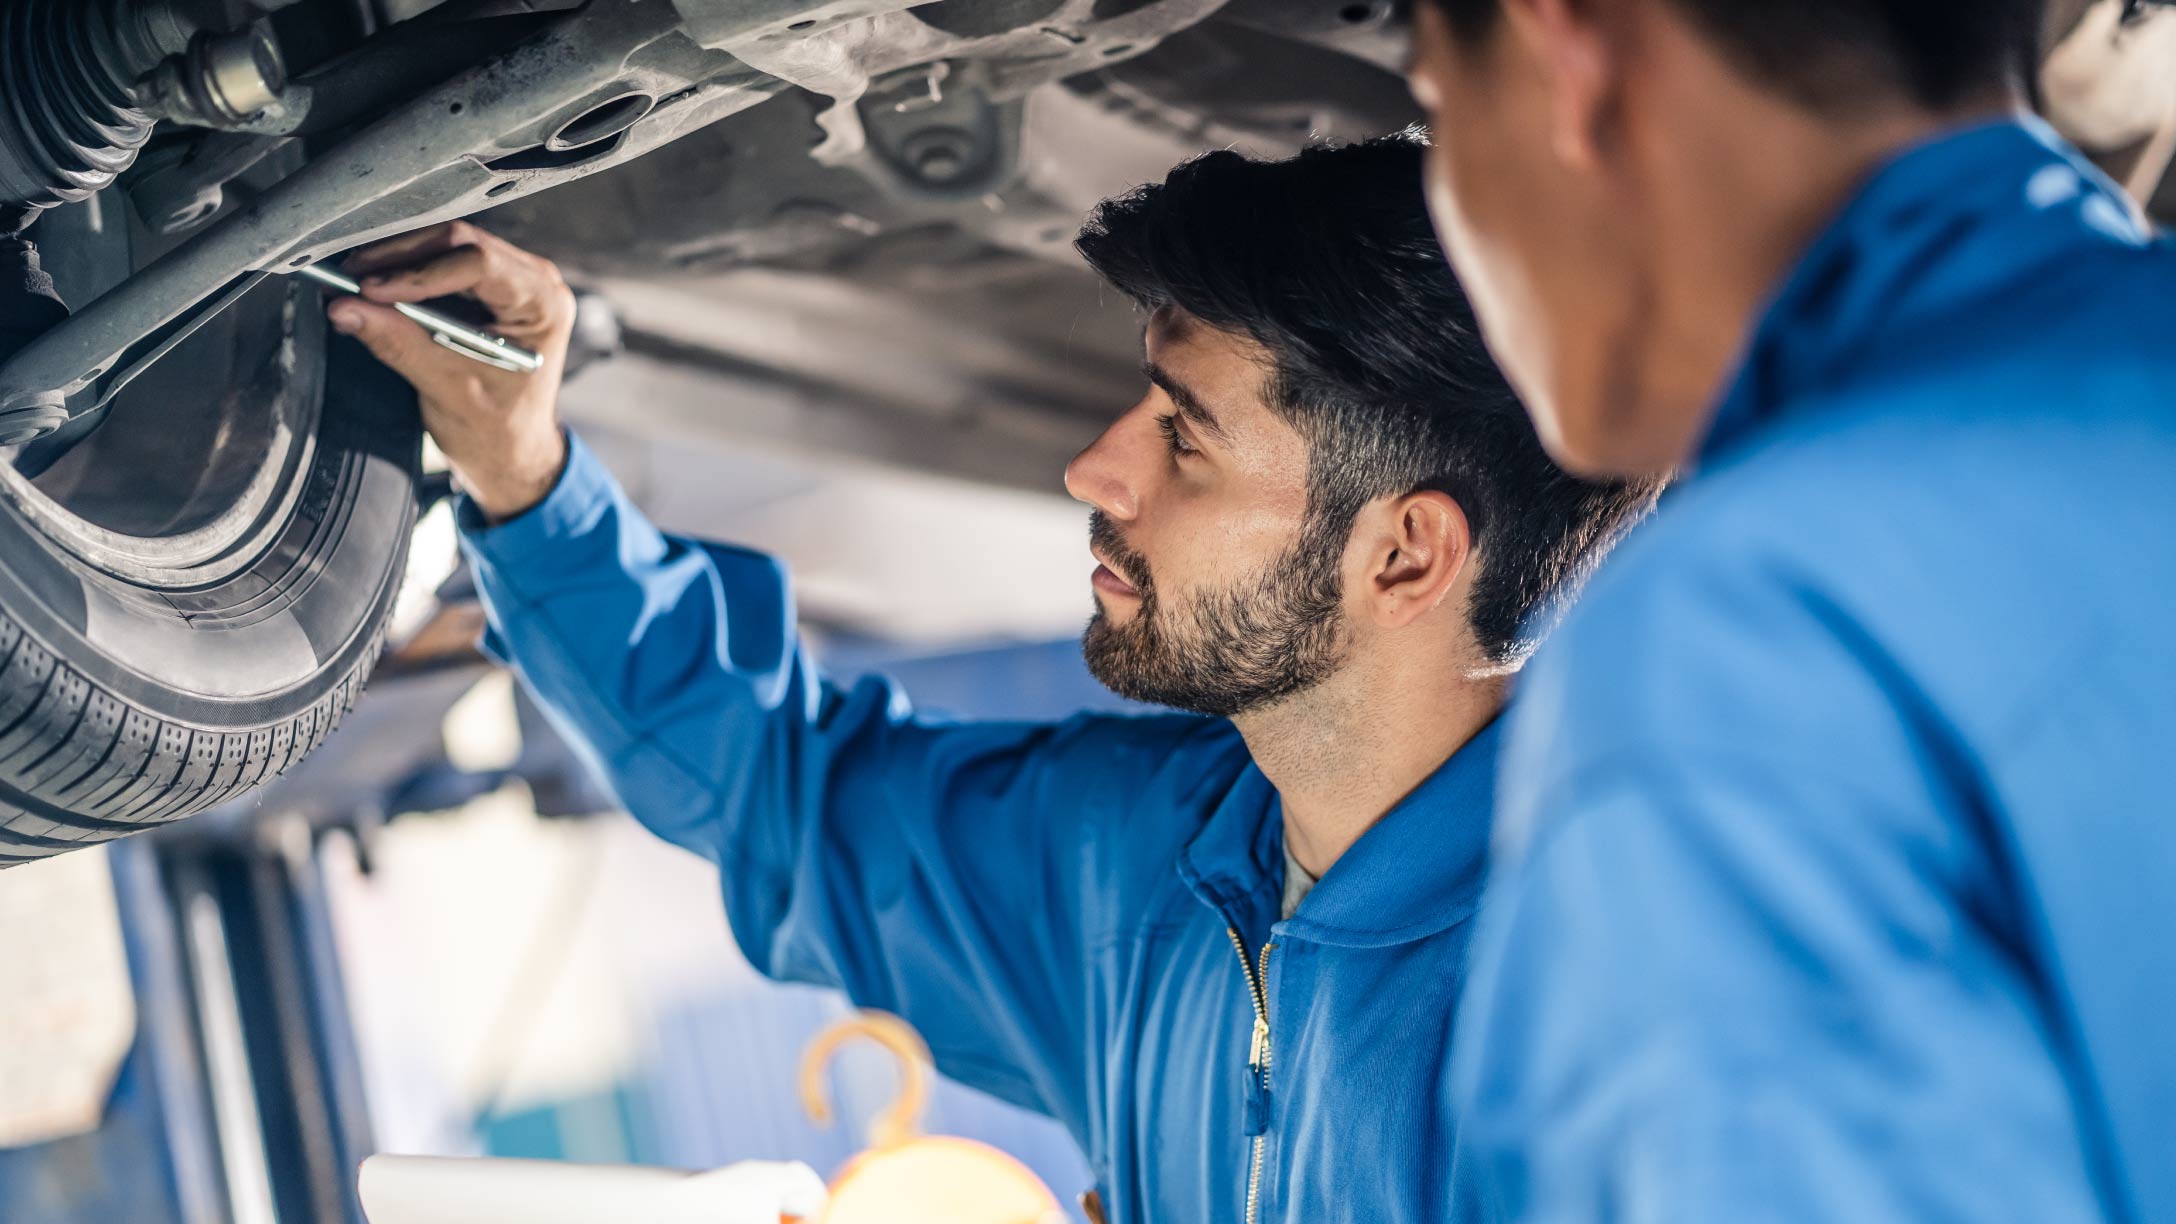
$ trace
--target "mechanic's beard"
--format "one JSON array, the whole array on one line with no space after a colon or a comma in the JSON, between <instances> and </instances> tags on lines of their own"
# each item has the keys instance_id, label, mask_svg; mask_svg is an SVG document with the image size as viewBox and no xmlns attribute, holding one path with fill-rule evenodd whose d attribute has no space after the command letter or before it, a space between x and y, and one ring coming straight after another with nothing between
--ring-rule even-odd
<instances>
[{"instance_id":1,"label":"mechanic's beard","mask_svg":"<svg viewBox=\"0 0 2176 1224\"><path fill-rule=\"evenodd\" d=\"M1314 687L1343 667L1349 646L1337 566L1340 553L1312 525L1289 552L1262 573L1226 589L1202 595L1185 607L1167 607L1159 600L1146 561L1131 551L1104 515L1091 515L1091 543L1140 595L1140 606L1131 621L1114 625L1100 606L1086 629L1082 648L1090 672L1108 688L1127 699L1213 716L1231 717L1261 709Z\"/></svg>"}]
</instances>

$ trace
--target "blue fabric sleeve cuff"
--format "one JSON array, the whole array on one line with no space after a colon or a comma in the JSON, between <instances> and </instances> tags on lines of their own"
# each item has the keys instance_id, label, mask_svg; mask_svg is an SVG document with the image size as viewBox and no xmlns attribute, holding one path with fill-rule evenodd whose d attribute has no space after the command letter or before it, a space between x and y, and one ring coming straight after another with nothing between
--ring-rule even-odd
<instances>
[{"instance_id":1,"label":"blue fabric sleeve cuff","mask_svg":"<svg viewBox=\"0 0 2176 1224\"><path fill-rule=\"evenodd\" d=\"M461 535L481 559L500 566L516 564L527 558L550 552L556 543L593 527L601 513L615 501L619 491L613 477L580 438L569 430L567 462L551 492L538 505L503 523L492 524L479 506L465 494L457 502L456 515Z\"/></svg>"}]
</instances>

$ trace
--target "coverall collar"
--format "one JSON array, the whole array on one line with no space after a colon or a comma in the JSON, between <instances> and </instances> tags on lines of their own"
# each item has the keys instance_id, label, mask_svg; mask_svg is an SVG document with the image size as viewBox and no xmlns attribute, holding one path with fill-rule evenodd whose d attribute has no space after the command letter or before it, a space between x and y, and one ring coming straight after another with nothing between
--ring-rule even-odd
<instances>
[{"instance_id":1,"label":"coverall collar","mask_svg":"<svg viewBox=\"0 0 2176 1224\"><path fill-rule=\"evenodd\" d=\"M1965 128L1908 149L1878 171L1801 258L1753 331L1733 382L1714 412L1698 457L1708 461L1790 407L1791 392L1823 386L1867 341L2015 281L2021 263L2062 258L2075 249L2078 217L2108 240L2143 247L2150 240L2118 188L2039 119L2021 117Z\"/></svg>"},{"instance_id":2,"label":"coverall collar","mask_svg":"<svg viewBox=\"0 0 2176 1224\"><path fill-rule=\"evenodd\" d=\"M1291 918L1275 926L1283 936L1321 944L1351 947L1385 947L1419 940L1463 922L1477 907L1484 877L1494 795L1500 717L1483 728L1369 830L1324 875ZM1250 761L1178 861L1179 874L1195 896L1242 929L1251 928L1276 906L1283 845L1281 802L1265 775Z\"/></svg>"}]
</instances>

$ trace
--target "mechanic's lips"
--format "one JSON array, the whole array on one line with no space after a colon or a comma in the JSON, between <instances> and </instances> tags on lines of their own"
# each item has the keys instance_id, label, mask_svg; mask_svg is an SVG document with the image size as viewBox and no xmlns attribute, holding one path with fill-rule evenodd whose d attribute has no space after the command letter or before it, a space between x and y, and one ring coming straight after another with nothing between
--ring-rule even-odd
<instances>
[{"instance_id":1,"label":"mechanic's lips","mask_svg":"<svg viewBox=\"0 0 2176 1224\"><path fill-rule=\"evenodd\" d=\"M1091 578L1092 584L1096 590L1109 595L1133 598L1139 598L1139 591L1119 575L1106 564L1099 562Z\"/></svg>"}]
</instances>

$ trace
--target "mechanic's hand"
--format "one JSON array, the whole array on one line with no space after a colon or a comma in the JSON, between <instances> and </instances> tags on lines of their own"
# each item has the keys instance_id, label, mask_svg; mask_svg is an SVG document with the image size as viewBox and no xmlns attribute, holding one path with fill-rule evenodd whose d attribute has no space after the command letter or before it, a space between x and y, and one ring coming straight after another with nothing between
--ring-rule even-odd
<instances>
[{"instance_id":1,"label":"mechanic's hand","mask_svg":"<svg viewBox=\"0 0 2176 1224\"><path fill-rule=\"evenodd\" d=\"M424 424L447 457L463 488L493 522L512 518L540 503L556 484L568 454L555 409L575 314L575 300L555 264L458 220L363 248L343 265L362 284L363 296L336 298L328 312L335 329L354 336L419 390ZM451 295L469 295L495 316L491 330L543 356L543 367L530 375L497 370L438 345L426 329L396 312L390 305Z\"/></svg>"}]
</instances>

